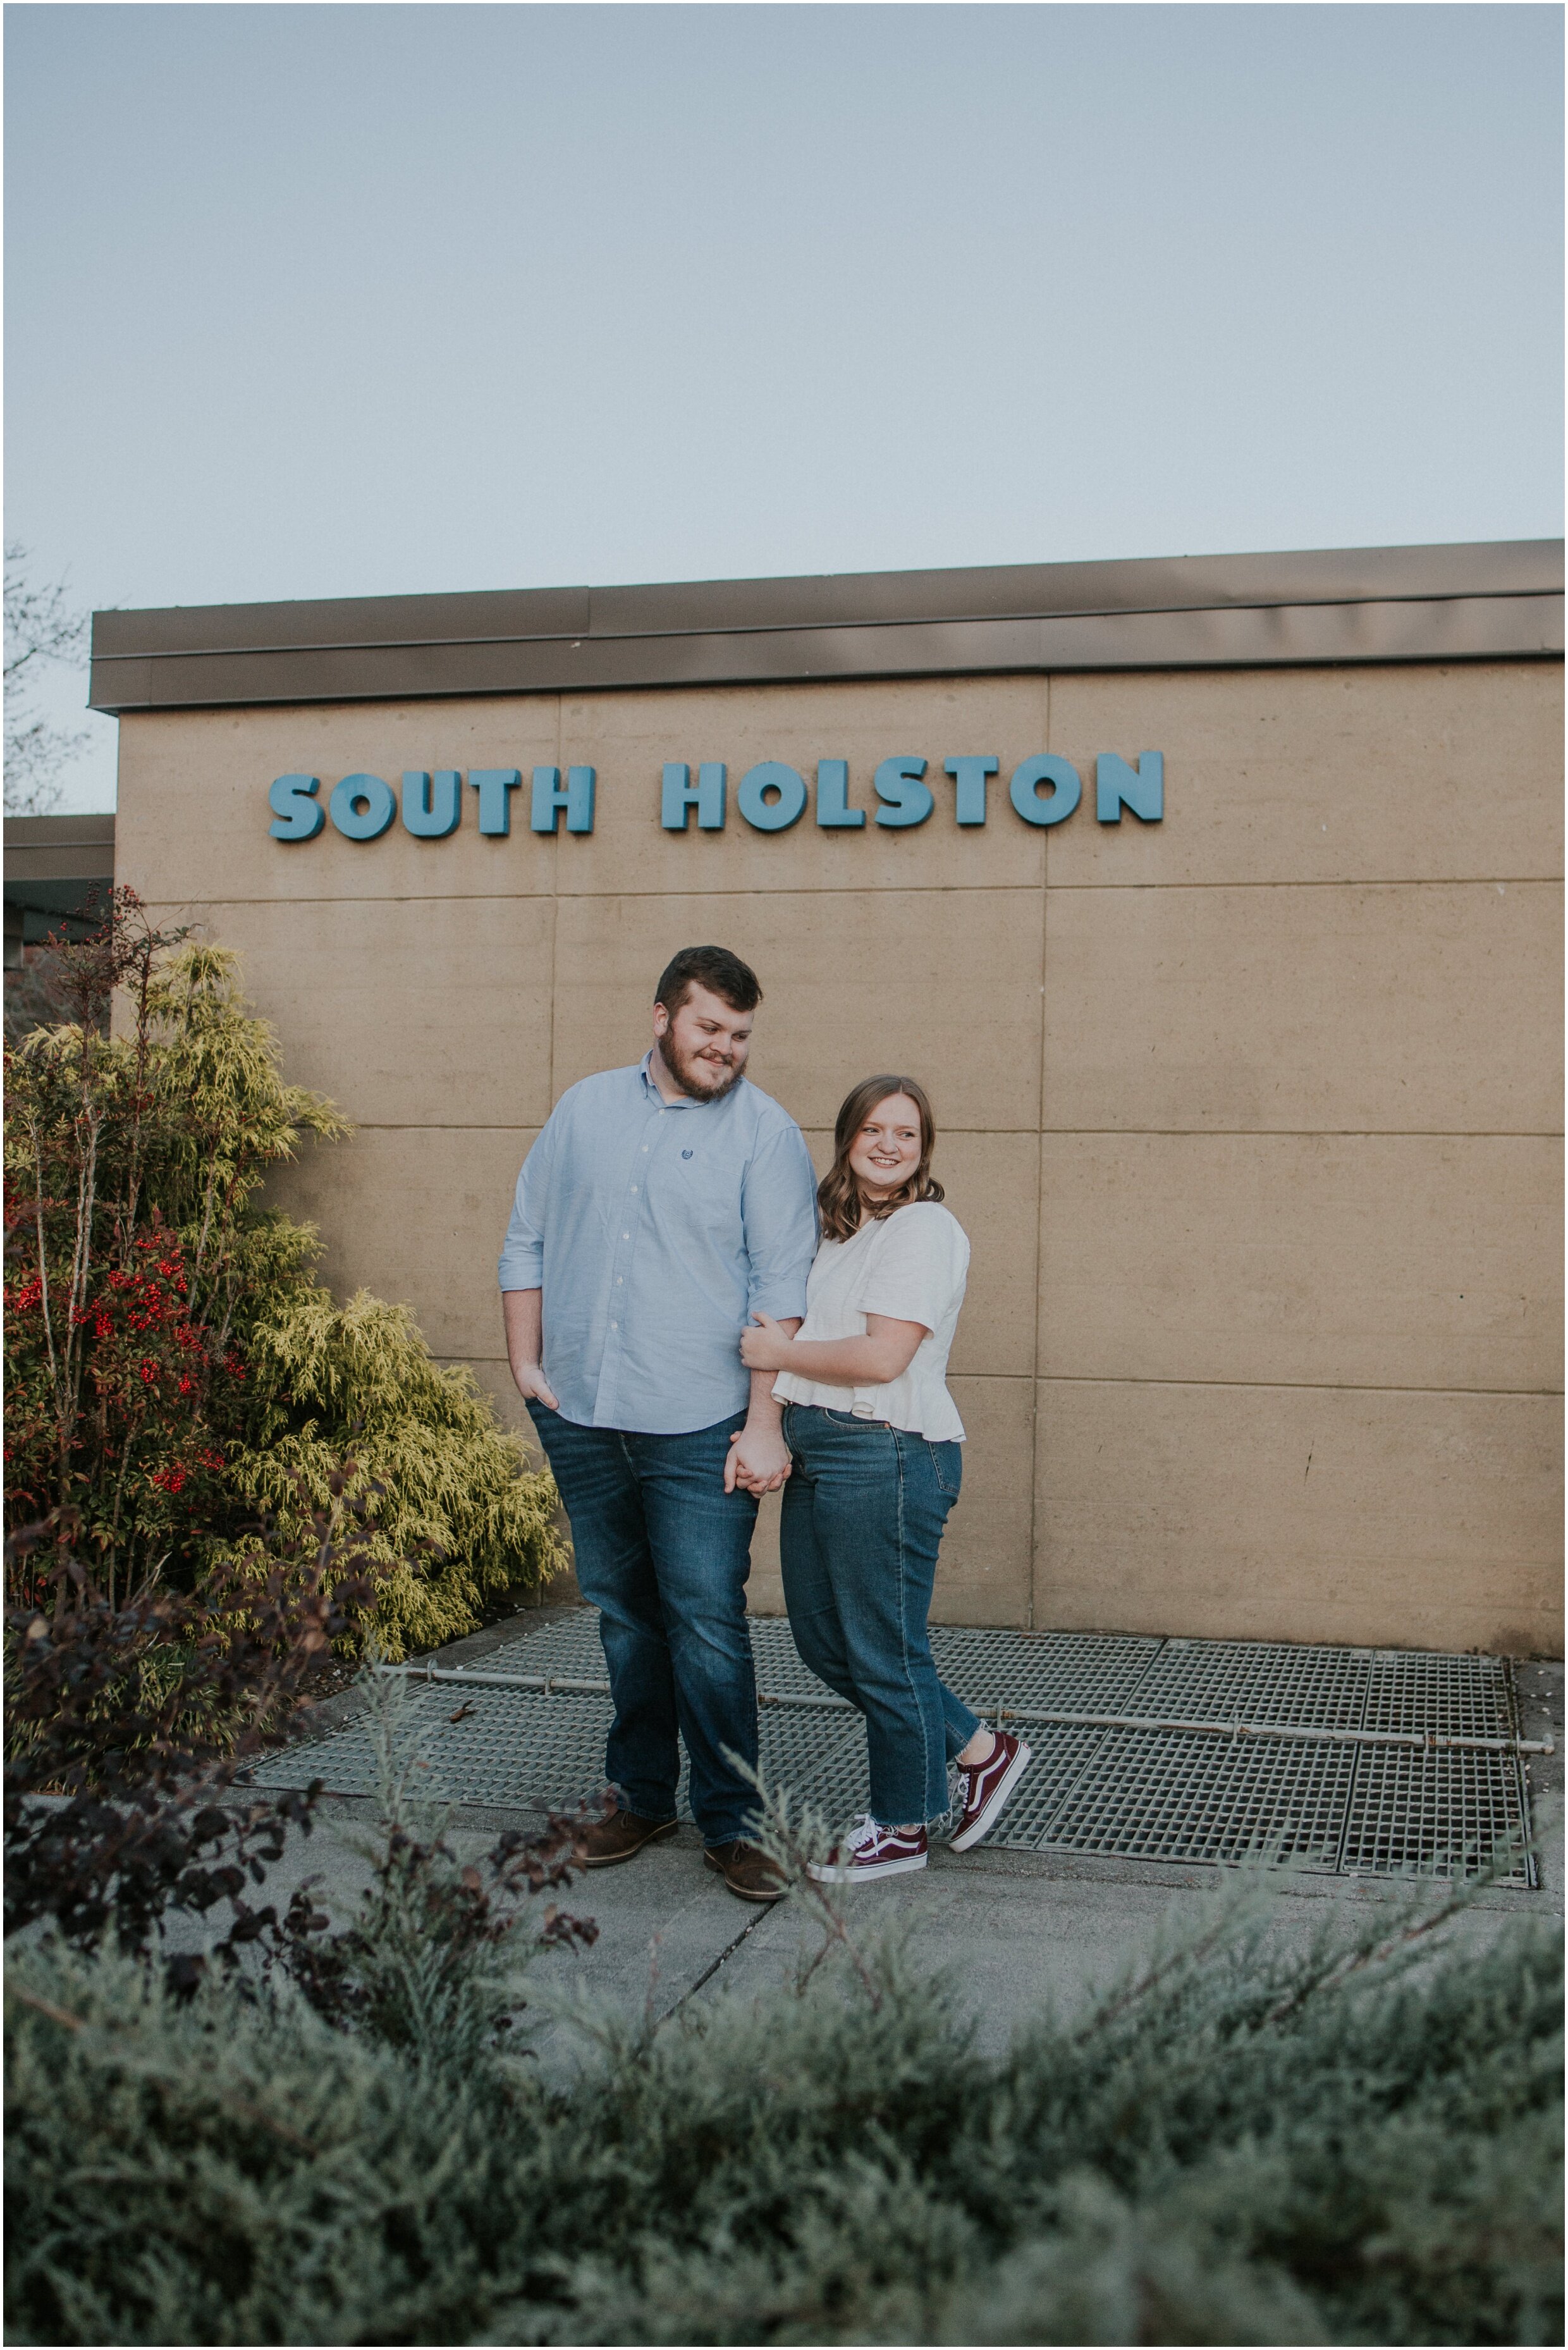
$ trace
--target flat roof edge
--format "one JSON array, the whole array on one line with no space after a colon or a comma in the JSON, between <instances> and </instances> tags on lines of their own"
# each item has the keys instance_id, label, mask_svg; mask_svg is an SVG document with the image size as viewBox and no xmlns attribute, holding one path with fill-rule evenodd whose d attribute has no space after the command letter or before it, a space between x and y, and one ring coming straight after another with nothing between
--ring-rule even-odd
<instances>
[{"instance_id":1,"label":"flat roof edge","mask_svg":"<svg viewBox=\"0 0 1568 2350\"><path fill-rule=\"evenodd\" d=\"M1263 661L1549 656L1562 647L1563 544L1557 540L712 582L626 588L544 589L95 613L90 705L102 711L732 682L1044 669L1221 666Z\"/></svg>"},{"instance_id":2,"label":"flat roof edge","mask_svg":"<svg viewBox=\"0 0 1568 2350\"><path fill-rule=\"evenodd\" d=\"M91 811L80 814L6 814L4 818L3 838L5 850L59 846L112 846L115 835L115 814L111 811Z\"/></svg>"}]
</instances>

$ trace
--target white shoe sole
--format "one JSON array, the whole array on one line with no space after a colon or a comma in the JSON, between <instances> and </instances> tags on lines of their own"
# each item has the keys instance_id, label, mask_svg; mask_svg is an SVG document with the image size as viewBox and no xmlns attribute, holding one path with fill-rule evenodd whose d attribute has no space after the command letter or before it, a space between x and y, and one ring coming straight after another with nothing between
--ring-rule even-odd
<instances>
[{"instance_id":1,"label":"white shoe sole","mask_svg":"<svg viewBox=\"0 0 1568 2350\"><path fill-rule=\"evenodd\" d=\"M999 1817L1017 1783L1033 1757L1027 1743L1021 1743L1017 1753L986 1804L973 1823L950 1843L950 1849L956 1851L968 1850L983 1838Z\"/></svg>"},{"instance_id":2,"label":"white shoe sole","mask_svg":"<svg viewBox=\"0 0 1568 2350\"><path fill-rule=\"evenodd\" d=\"M927 1866L929 1853L864 1865L842 1864L837 1866L808 1864L806 1873L815 1881L838 1885L853 1884L875 1878L920 1870Z\"/></svg>"}]
</instances>

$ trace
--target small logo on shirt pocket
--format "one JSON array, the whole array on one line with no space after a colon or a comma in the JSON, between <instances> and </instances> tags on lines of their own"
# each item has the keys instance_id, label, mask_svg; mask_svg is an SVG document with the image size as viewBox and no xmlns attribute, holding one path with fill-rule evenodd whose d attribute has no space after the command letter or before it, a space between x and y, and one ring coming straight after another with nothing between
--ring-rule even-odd
<instances>
[{"instance_id":1,"label":"small logo on shirt pocket","mask_svg":"<svg viewBox=\"0 0 1568 2350\"><path fill-rule=\"evenodd\" d=\"M683 1149L680 1153L681 1159L690 1160L693 1156L693 1151L690 1149Z\"/></svg>"}]
</instances>

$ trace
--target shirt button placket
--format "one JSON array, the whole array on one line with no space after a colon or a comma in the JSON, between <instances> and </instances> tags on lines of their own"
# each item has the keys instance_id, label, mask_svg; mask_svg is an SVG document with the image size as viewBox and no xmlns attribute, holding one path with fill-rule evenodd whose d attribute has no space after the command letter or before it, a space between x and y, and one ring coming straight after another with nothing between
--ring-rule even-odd
<instances>
[{"instance_id":1,"label":"shirt button placket","mask_svg":"<svg viewBox=\"0 0 1568 2350\"><path fill-rule=\"evenodd\" d=\"M614 1350L616 1358L611 1376L615 1388L618 1390L620 1334L618 1315L607 1321L607 1357ZM618 1261L625 1270L616 1271L613 1285L618 1288L625 1286L626 1274L630 1268L629 1250L632 1235L629 1222L620 1234L622 1248L618 1254ZM636 1201L639 1197L639 1187L634 1184L629 1187L629 1199ZM647 1143L641 1147L641 1155L648 1155L649 1147ZM661 1117L665 1114L661 1106L654 1115Z\"/></svg>"},{"instance_id":2,"label":"shirt button placket","mask_svg":"<svg viewBox=\"0 0 1568 2350\"><path fill-rule=\"evenodd\" d=\"M607 1401L604 1391L607 1381L610 1391L607 1400L618 1406L619 1401L620 1344L619 1315L607 1318L604 1369L600 1384L601 1406ZM613 1287L625 1287L626 1273L629 1271L631 1232L629 1224L620 1234L621 1248L617 1253L615 1263L623 1269L615 1271ZM630 1186L630 1198L638 1197L637 1186ZM648 1145L641 1148L646 1153Z\"/></svg>"}]
</instances>

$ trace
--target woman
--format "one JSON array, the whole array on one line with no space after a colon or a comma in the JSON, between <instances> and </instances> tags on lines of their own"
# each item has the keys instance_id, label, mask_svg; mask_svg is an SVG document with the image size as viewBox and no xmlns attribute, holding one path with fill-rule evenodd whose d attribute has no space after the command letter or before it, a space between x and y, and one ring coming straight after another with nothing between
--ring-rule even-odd
<instances>
[{"instance_id":1,"label":"woman","mask_svg":"<svg viewBox=\"0 0 1568 2350\"><path fill-rule=\"evenodd\" d=\"M926 1867L929 1826L950 1812L948 1763L954 1757L961 1772L959 1819L950 1842L960 1851L978 1842L995 1822L1031 1758L1021 1739L992 1731L938 1679L926 1628L940 1541L961 1483L962 1425L945 1384L946 1365L965 1290L970 1245L929 1170L936 1133L928 1097L913 1079L889 1074L865 1079L845 1100L836 1123L834 1164L818 1190L824 1237L808 1279L806 1317L793 1338L764 1315L741 1342L747 1367L774 1371L794 1469L784 1490L780 1549L791 1628L805 1662L866 1717L872 1808L814 1875L854 1883Z\"/></svg>"}]
</instances>

